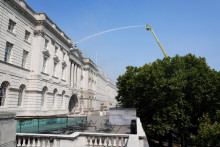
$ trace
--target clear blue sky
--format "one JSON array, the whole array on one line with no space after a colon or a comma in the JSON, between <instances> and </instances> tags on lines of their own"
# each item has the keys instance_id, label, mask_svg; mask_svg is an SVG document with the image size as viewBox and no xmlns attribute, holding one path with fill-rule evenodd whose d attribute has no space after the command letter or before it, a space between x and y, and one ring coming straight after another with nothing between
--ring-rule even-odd
<instances>
[{"instance_id":1,"label":"clear blue sky","mask_svg":"<svg viewBox=\"0 0 220 147\"><path fill-rule=\"evenodd\" d=\"M220 70L220 0L25 0L36 12L45 12L68 36L74 42L75 42L87 36L110 29L129 26L149 24L152 28L169 56L175 56L176 54L183 55L190 53L206 58L209 65L210 66L218 71ZM140 27L112 32L86 40L78 44L78 48L82 50L85 57L90 57L95 63L96 57L96 52L98 55L98 66L116 82L117 77L125 72L126 66L130 65L137 66L141 66L147 63L155 61L158 58L162 59L164 57L152 34L144 29L146 27Z\"/></svg>"}]
</instances>

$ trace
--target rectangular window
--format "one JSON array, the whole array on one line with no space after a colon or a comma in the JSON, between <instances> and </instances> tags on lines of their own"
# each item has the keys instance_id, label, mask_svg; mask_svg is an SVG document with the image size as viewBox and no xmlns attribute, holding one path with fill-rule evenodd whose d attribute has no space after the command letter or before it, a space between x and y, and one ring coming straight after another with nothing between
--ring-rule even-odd
<instances>
[{"instance_id":1,"label":"rectangular window","mask_svg":"<svg viewBox=\"0 0 220 147\"><path fill-rule=\"evenodd\" d=\"M25 31L25 41L29 41L30 33L31 32Z\"/></svg>"},{"instance_id":2,"label":"rectangular window","mask_svg":"<svg viewBox=\"0 0 220 147\"><path fill-rule=\"evenodd\" d=\"M14 32L14 30L16 23L10 19L9 21L8 28L9 31Z\"/></svg>"},{"instance_id":3,"label":"rectangular window","mask_svg":"<svg viewBox=\"0 0 220 147\"><path fill-rule=\"evenodd\" d=\"M62 67L62 79L65 79L65 67Z\"/></svg>"},{"instance_id":4,"label":"rectangular window","mask_svg":"<svg viewBox=\"0 0 220 147\"><path fill-rule=\"evenodd\" d=\"M56 55L58 50L58 48L59 47L55 46L55 50L54 54Z\"/></svg>"},{"instance_id":5,"label":"rectangular window","mask_svg":"<svg viewBox=\"0 0 220 147\"><path fill-rule=\"evenodd\" d=\"M48 45L49 41L46 39L45 38L45 43L44 48L47 49L48 49Z\"/></svg>"},{"instance_id":6,"label":"rectangular window","mask_svg":"<svg viewBox=\"0 0 220 147\"><path fill-rule=\"evenodd\" d=\"M46 73L47 58L45 57L43 57L43 67L42 72Z\"/></svg>"},{"instance_id":7,"label":"rectangular window","mask_svg":"<svg viewBox=\"0 0 220 147\"><path fill-rule=\"evenodd\" d=\"M23 54L22 63L22 67L25 68L27 58L28 52L24 50L23 49Z\"/></svg>"},{"instance_id":8,"label":"rectangular window","mask_svg":"<svg viewBox=\"0 0 220 147\"><path fill-rule=\"evenodd\" d=\"M4 61L7 62L11 61L10 60L10 57L11 51L13 44L12 44L8 42L6 43L5 54Z\"/></svg>"},{"instance_id":9,"label":"rectangular window","mask_svg":"<svg viewBox=\"0 0 220 147\"><path fill-rule=\"evenodd\" d=\"M58 63L54 62L53 75L54 76L56 76L56 72L57 64Z\"/></svg>"}]
</instances>

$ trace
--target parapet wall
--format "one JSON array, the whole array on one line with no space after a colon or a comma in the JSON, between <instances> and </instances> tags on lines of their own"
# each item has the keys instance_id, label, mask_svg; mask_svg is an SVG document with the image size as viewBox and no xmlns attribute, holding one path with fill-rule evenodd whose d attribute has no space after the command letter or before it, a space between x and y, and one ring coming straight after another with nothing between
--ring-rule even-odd
<instances>
[{"instance_id":1,"label":"parapet wall","mask_svg":"<svg viewBox=\"0 0 220 147\"><path fill-rule=\"evenodd\" d=\"M16 114L15 113L5 112L0 112L0 147L15 147L16 145L16 122L15 118Z\"/></svg>"}]
</instances>

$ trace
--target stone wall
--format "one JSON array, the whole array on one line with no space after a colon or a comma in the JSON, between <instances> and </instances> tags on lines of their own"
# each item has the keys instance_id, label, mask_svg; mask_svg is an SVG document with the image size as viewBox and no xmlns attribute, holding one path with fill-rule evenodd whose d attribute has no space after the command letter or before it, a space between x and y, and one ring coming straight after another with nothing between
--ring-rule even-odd
<instances>
[{"instance_id":1,"label":"stone wall","mask_svg":"<svg viewBox=\"0 0 220 147\"><path fill-rule=\"evenodd\" d=\"M5 112L0 112L0 129L1 127L0 132L0 147L15 147L16 145L16 124L15 115L17 114L13 113Z\"/></svg>"}]
</instances>

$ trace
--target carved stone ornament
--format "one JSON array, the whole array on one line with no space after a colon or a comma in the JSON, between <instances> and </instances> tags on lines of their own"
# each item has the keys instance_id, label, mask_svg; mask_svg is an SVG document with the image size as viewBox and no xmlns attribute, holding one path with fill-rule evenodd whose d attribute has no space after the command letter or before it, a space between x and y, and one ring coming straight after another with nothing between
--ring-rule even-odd
<instances>
[{"instance_id":1,"label":"carved stone ornament","mask_svg":"<svg viewBox=\"0 0 220 147\"><path fill-rule=\"evenodd\" d=\"M45 57L49 58L50 56L50 54L48 50L44 49L43 53Z\"/></svg>"},{"instance_id":2,"label":"carved stone ornament","mask_svg":"<svg viewBox=\"0 0 220 147\"><path fill-rule=\"evenodd\" d=\"M63 60L62 62L62 66L66 67L67 66L66 61Z\"/></svg>"},{"instance_id":3,"label":"carved stone ornament","mask_svg":"<svg viewBox=\"0 0 220 147\"><path fill-rule=\"evenodd\" d=\"M56 42L56 40L52 38L51 39L51 43L54 45Z\"/></svg>"},{"instance_id":4,"label":"carved stone ornament","mask_svg":"<svg viewBox=\"0 0 220 147\"><path fill-rule=\"evenodd\" d=\"M40 36L44 37L45 33L43 30L34 30L34 35L36 36Z\"/></svg>"},{"instance_id":5,"label":"carved stone ornament","mask_svg":"<svg viewBox=\"0 0 220 147\"><path fill-rule=\"evenodd\" d=\"M60 61L57 55L54 55L53 60L54 58L54 61L58 63Z\"/></svg>"}]
</instances>

